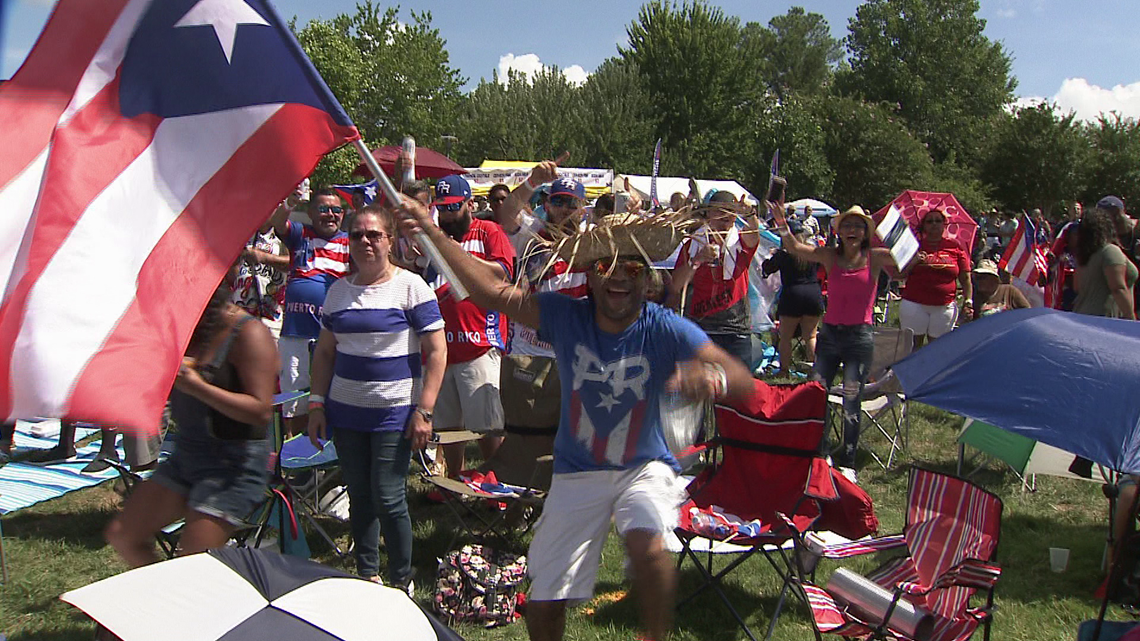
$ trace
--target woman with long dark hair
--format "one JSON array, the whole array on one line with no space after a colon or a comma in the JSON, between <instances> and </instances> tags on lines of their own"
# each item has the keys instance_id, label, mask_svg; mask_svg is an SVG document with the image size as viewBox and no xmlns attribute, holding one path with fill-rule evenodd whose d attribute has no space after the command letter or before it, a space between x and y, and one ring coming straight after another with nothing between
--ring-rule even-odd
<instances>
[{"instance_id":1,"label":"woman with long dark hair","mask_svg":"<svg viewBox=\"0 0 1140 641\"><path fill-rule=\"evenodd\" d=\"M819 247L801 242L791 232L785 222L778 227L784 247L793 256L823 265L827 273L828 304L819 333L816 352L815 376L829 386L842 364L844 369L843 388L843 444L836 461L842 472L851 479L855 478L856 450L859 434L862 391L872 362L874 341L872 332L873 312L880 272L887 266L895 264L887 248L870 248L873 221L857 204L839 215L835 222L837 247ZM774 213L782 210L782 203L769 204Z\"/></svg>"},{"instance_id":2,"label":"woman with long dark hair","mask_svg":"<svg viewBox=\"0 0 1140 641\"><path fill-rule=\"evenodd\" d=\"M138 486L105 532L106 539L132 568L158 561L153 538L160 529L180 519L185 519L179 542L180 553L187 555L224 545L237 525L241 524L263 498L270 475L270 448L268 436L278 363L277 351L270 329L230 302L232 268L224 282L217 288L197 324L171 391L171 415L178 428L175 453L157 467L152 477Z\"/></svg>"},{"instance_id":3,"label":"woman with long dark hair","mask_svg":"<svg viewBox=\"0 0 1140 641\"><path fill-rule=\"evenodd\" d=\"M1080 221L1077 236L1076 298L1072 310L1083 314L1136 320L1133 301L1133 289L1138 277L1138 270L1115 242L1116 236L1112 222L1107 213L1097 208L1084 213Z\"/></svg>"},{"instance_id":4,"label":"woman with long dark hair","mask_svg":"<svg viewBox=\"0 0 1140 641\"><path fill-rule=\"evenodd\" d=\"M787 249L782 248L762 263L762 272L765 277L778 271L781 277L781 289L777 306L777 316L779 320L779 332L778 349L780 361L780 375L789 373L792 363L792 340L798 328L803 339L806 359L811 362L815 362L817 330L824 308L818 264L792 255ZM789 230L801 244L809 245L810 232L799 221L789 221Z\"/></svg>"}]
</instances>

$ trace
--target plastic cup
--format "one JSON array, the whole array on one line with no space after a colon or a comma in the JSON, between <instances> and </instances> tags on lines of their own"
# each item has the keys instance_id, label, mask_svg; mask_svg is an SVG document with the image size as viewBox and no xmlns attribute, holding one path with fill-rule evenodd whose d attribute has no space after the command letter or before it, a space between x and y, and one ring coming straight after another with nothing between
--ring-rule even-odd
<instances>
[{"instance_id":1,"label":"plastic cup","mask_svg":"<svg viewBox=\"0 0 1140 641\"><path fill-rule=\"evenodd\" d=\"M1066 548L1061 548L1049 547L1051 570L1056 573L1061 573L1066 570L1069 560L1070 550Z\"/></svg>"}]
</instances>

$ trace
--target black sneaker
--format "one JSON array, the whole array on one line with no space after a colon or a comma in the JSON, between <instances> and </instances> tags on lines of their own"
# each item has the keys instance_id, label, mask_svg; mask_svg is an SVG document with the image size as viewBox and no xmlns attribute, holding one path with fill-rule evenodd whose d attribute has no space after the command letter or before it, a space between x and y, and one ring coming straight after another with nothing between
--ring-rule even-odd
<instances>
[{"instance_id":1,"label":"black sneaker","mask_svg":"<svg viewBox=\"0 0 1140 641\"><path fill-rule=\"evenodd\" d=\"M43 465L47 465L66 462L77 454L74 449L68 449L58 446L44 450L38 450L29 454L24 460L25 462Z\"/></svg>"}]
</instances>

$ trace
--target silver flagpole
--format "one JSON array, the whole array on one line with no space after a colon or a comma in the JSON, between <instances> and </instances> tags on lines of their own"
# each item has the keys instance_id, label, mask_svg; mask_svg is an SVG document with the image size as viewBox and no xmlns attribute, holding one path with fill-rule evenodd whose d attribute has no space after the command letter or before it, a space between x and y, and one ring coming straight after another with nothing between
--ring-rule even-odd
<instances>
[{"instance_id":1,"label":"silver flagpole","mask_svg":"<svg viewBox=\"0 0 1140 641\"><path fill-rule=\"evenodd\" d=\"M426 233L422 232L415 234L415 240L437 271L451 284L452 292L456 299L460 301L467 299L470 295L455 273ZM400 194L385 174L367 147L361 139L357 139L352 143L362 160L376 179L387 200L394 205L402 203Z\"/></svg>"}]
</instances>

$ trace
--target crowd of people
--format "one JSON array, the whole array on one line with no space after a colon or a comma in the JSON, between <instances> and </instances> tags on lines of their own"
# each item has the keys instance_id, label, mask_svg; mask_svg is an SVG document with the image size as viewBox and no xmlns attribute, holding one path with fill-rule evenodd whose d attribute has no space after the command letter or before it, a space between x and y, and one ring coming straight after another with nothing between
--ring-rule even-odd
<instances>
[{"instance_id":1,"label":"crowd of people","mask_svg":"<svg viewBox=\"0 0 1140 641\"><path fill-rule=\"evenodd\" d=\"M286 432L306 435L318 449L334 441L350 501L350 522L357 573L413 593L413 539L406 484L413 453L430 445L434 431L475 431L484 461L494 457L505 432L545 433L553 437L554 473L544 511L528 555L532 582L527 622L532 639L561 639L567 603L590 598L611 521L623 539L640 597L647 638L663 638L668 628L675 572L662 540L675 524L682 490L662 426L661 400L674 393L699 402L745 396L753 390L753 320L747 289L754 259L765 277L778 273L783 284L775 309L781 375L793 371L792 341L799 335L812 376L830 385L842 370L843 429L834 464L855 480L861 397L873 356L876 301L893 280L903 281L897 321L914 332L916 348L984 315L1043 304L1087 314L1135 319L1138 243L1135 224L1118 198L1106 197L1085 212L1077 204L1057 233L1035 212L1036 244L1049 248L1050 271L1034 283L1016 283L995 263L1013 235L1007 220L983 221L975 252L946 236L947 212L936 208L920 212L917 256L899 266L888 249L872 245L875 223L858 204L828 219L785 208L783 201L751 206L727 191L671 196L669 208L700 215L700 228L675 248L675 265L662 270L633 236L615 234L604 248L580 241L597 225L620 226L644 213L636 194L606 195L589 204L582 184L559 175L556 161L544 161L519 186L494 185L480 204L463 176L405 184L401 203L365 205L327 189L287 198L253 237L201 315L170 396L170 412L178 427L176 449L132 495L106 531L107 539L132 567L154 562L153 534L176 519L186 519L180 546L185 554L222 545L261 499L271 471L269 436L274 391L309 393L281 407ZM464 301L410 240L420 233L431 239L471 295ZM441 447L449 476L467 469L463 442ZM772 255L756 257L763 227L779 235L782 247ZM153 465L158 451L133 465Z\"/></svg>"}]
</instances>

